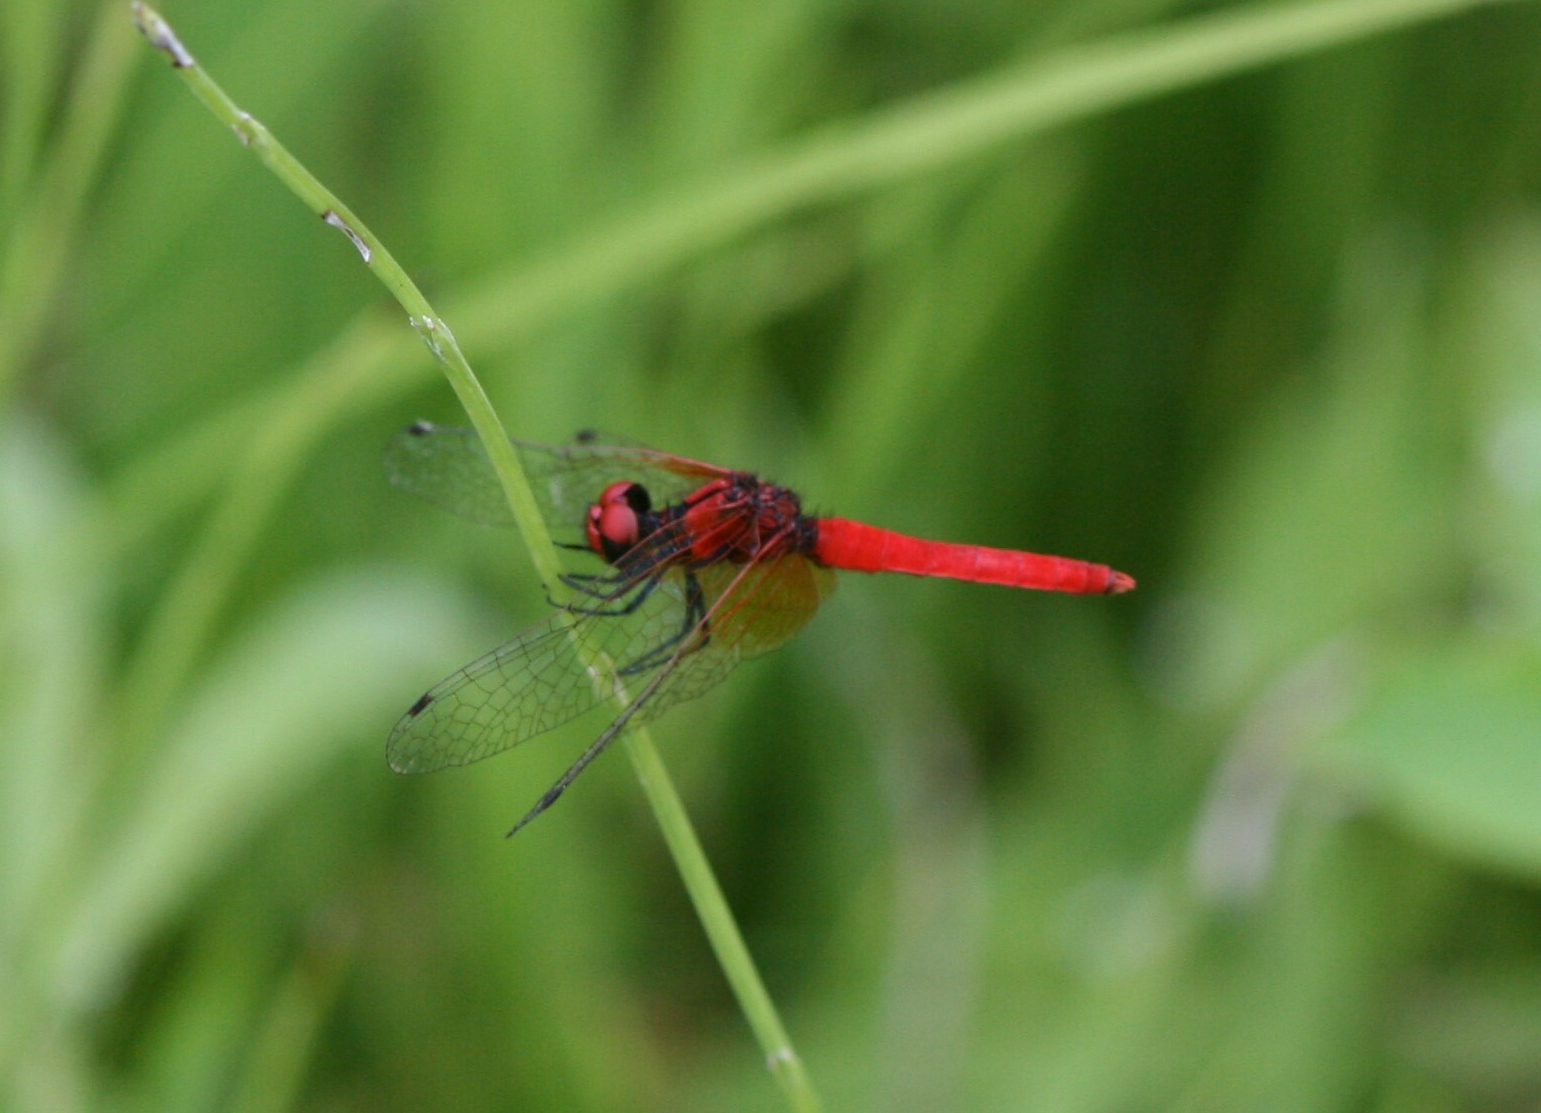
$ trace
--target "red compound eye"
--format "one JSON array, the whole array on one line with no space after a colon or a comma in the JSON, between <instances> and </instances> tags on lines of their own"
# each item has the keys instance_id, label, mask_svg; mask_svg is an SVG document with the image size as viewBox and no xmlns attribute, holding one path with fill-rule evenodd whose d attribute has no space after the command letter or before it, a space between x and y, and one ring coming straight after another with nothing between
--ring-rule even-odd
<instances>
[{"instance_id":1,"label":"red compound eye","mask_svg":"<svg viewBox=\"0 0 1541 1113\"><path fill-rule=\"evenodd\" d=\"M650 509L650 501L645 490L641 485L631 481L619 481L606 487L595 503L590 506L586 526L586 540L591 549L612 563L629 550L641 539L641 516Z\"/></svg>"}]
</instances>

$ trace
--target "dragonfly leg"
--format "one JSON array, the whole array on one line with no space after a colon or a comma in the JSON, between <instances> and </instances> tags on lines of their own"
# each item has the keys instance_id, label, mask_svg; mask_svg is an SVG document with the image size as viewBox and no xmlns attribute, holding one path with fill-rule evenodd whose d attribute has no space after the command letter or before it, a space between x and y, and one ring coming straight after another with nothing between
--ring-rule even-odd
<instances>
[{"instance_id":1,"label":"dragonfly leg","mask_svg":"<svg viewBox=\"0 0 1541 1113\"><path fill-rule=\"evenodd\" d=\"M605 599L612 598L627 581L616 574L603 575L597 574L565 573L560 576L560 582L571 589L589 597Z\"/></svg>"},{"instance_id":2,"label":"dragonfly leg","mask_svg":"<svg viewBox=\"0 0 1541 1113\"><path fill-rule=\"evenodd\" d=\"M622 675L633 675L659 667L673 656L676 648L699 628L700 632L699 641L687 649L686 653L694 652L708 644L710 639L709 626L705 620L705 599L697 577L688 571L685 575L686 614L680 628L674 635L653 647L640 657L620 667L618 671Z\"/></svg>"},{"instance_id":3,"label":"dragonfly leg","mask_svg":"<svg viewBox=\"0 0 1541 1113\"><path fill-rule=\"evenodd\" d=\"M559 576L559 580L563 585L576 592L587 597L607 601L616 597L620 592L621 582L617 576L573 573L564 573ZM550 606L561 609L572 609L556 600L547 589L545 598ZM604 590L610 588L617 590Z\"/></svg>"},{"instance_id":4,"label":"dragonfly leg","mask_svg":"<svg viewBox=\"0 0 1541 1113\"><path fill-rule=\"evenodd\" d=\"M623 597L629 592L633 593L632 598L619 607L567 605L563 608L573 613L586 616L624 616L632 614L646 601L662 580L662 572L649 577L639 585L635 583L620 585L614 591L606 592L579 584L569 584L582 594L603 604Z\"/></svg>"},{"instance_id":5,"label":"dragonfly leg","mask_svg":"<svg viewBox=\"0 0 1541 1113\"><path fill-rule=\"evenodd\" d=\"M506 834L511 837L550 807L595 758L599 756L628 725L635 714L652 696L669 674L670 670L665 669L655 675L599 737L595 739L562 776Z\"/></svg>"},{"instance_id":6,"label":"dragonfly leg","mask_svg":"<svg viewBox=\"0 0 1541 1113\"><path fill-rule=\"evenodd\" d=\"M550 807L594 759L598 757L627 724L641 700L640 699L625 709L622 713L579 757L562 776L507 833L505 837L511 837Z\"/></svg>"}]
</instances>

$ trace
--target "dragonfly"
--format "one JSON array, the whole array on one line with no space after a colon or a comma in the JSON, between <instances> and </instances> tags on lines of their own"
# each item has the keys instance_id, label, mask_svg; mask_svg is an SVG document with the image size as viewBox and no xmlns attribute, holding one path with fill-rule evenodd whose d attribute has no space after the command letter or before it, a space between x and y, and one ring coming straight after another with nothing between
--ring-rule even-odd
<instances>
[{"instance_id":1,"label":"dragonfly","mask_svg":"<svg viewBox=\"0 0 1541 1113\"><path fill-rule=\"evenodd\" d=\"M844 518L807 515L796 493L751 474L641 447L601 444L591 433L563 447L513 440L541 510L559 543L598 559L598 570L561 575L570 597L545 620L442 680L419 698L394 727L387 744L388 764L399 773L426 773L483 760L572 720L609 699L621 707L615 717L509 832L511 836L547 810L618 735L718 685L741 661L779 648L805 625L835 586L835 570L900 573L1078 594L1120 594L1134 589L1134 578L1102 564L1035 553L926 540ZM396 435L385 449L384 464L391 483L474 522L511 525L513 518L487 454L474 431L417 422Z\"/></svg>"}]
</instances>

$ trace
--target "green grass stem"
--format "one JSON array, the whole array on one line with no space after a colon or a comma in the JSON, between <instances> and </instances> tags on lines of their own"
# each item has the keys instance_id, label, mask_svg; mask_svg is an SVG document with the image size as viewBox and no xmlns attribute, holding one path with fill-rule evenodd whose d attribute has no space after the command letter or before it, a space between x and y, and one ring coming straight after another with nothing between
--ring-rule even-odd
<instances>
[{"instance_id":1,"label":"green grass stem","mask_svg":"<svg viewBox=\"0 0 1541 1113\"><path fill-rule=\"evenodd\" d=\"M258 120L236 106L194 59L167 22L149 6L135 2L134 17L146 39L168 58L195 94L313 212L345 235L409 315L408 319L443 367L492 459L536 569L549 590L559 583L560 565L543 520L503 426L448 327L381 242L354 213L319 182ZM628 752L716 955L791 1109L811 1113L820 1107L812 1082L791 1044L655 745L646 729L634 729L627 736ZM188 611L209 611L197 598L206 592L218 592L232 570L220 566L221 554L239 550L220 529L214 530L203 563L207 568L188 578ZM228 530L237 531L263 515L263 508L249 509L233 498ZM264 484L272 462L260 448L247 475ZM295 441L285 432L273 452L292 462L293 456L282 451ZM166 620L168 630L189 629L187 620L173 616ZM171 690L164 681L150 687L158 693ZM185 647L177 658L188 660Z\"/></svg>"}]
</instances>

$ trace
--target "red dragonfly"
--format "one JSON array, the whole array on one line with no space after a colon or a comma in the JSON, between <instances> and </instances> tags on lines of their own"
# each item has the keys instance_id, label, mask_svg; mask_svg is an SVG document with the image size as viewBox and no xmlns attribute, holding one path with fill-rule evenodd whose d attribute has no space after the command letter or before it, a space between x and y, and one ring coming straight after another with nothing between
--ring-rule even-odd
<instances>
[{"instance_id":1,"label":"red dragonfly","mask_svg":"<svg viewBox=\"0 0 1541 1113\"><path fill-rule=\"evenodd\" d=\"M605 561L605 571L561 577L575 598L543 622L449 676L418 699L393 729L387 745L388 764L399 773L422 773L476 762L567 722L615 695L625 704L620 713L510 831L510 836L545 811L618 734L714 687L742 660L780 647L806 623L835 585L832 569L887 571L1080 594L1117 594L1135 587L1132 577L1100 564L1040 554L923 540L846 519L804 515L796 493L746 473L638 447L605 446L582 434L572 446L554 447L514 441L545 517L557 535L582 530L583 543L563 546L588 551ZM474 521L512 524L503 492L475 432L418 422L397 435L384 453L390 481Z\"/></svg>"}]
</instances>

